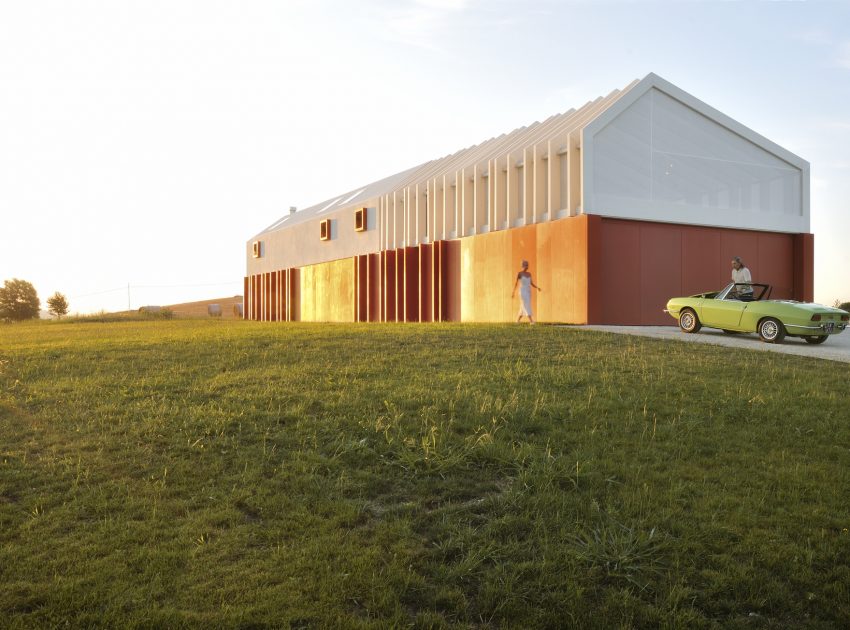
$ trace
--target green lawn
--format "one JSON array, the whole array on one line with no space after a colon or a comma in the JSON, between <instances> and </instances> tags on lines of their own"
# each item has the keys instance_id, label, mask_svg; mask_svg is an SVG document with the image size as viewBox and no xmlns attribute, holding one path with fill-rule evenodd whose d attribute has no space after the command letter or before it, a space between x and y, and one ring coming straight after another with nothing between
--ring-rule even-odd
<instances>
[{"instance_id":1,"label":"green lawn","mask_svg":"<svg viewBox=\"0 0 850 630\"><path fill-rule=\"evenodd\" d=\"M798 357L542 326L402 325L323 325L177 320L109 323L40 323L0 326L0 626L19 627L546 627L829 628L850 626L850 368L843 364Z\"/></svg>"}]
</instances>

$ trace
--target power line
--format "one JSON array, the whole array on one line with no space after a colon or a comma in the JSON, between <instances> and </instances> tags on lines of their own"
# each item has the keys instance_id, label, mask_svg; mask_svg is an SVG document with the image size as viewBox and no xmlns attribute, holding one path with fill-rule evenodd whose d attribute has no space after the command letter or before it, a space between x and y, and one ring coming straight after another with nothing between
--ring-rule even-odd
<instances>
[{"instance_id":1,"label":"power line","mask_svg":"<svg viewBox=\"0 0 850 630\"><path fill-rule=\"evenodd\" d=\"M167 288L191 288L213 286L220 286L237 284L241 284L242 280L236 280L232 281L219 283L193 284L173 285L132 285L131 288L138 289Z\"/></svg>"},{"instance_id":2,"label":"power line","mask_svg":"<svg viewBox=\"0 0 850 630\"><path fill-rule=\"evenodd\" d=\"M88 297L93 296L125 290L126 287L122 286L117 288L91 293L73 296L68 299L76 299L84 297Z\"/></svg>"},{"instance_id":3,"label":"power line","mask_svg":"<svg viewBox=\"0 0 850 630\"><path fill-rule=\"evenodd\" d=\"M68 299L77 299L107 294L122 291L129 291L132 289L154 289L177 288L195 288L216 286L241 285L242 280L234 280L234 281L215 283L189 284L161 285L134 285L128 284L120 287L84 294L69 297Z\"/></svg>"}]
</instances>

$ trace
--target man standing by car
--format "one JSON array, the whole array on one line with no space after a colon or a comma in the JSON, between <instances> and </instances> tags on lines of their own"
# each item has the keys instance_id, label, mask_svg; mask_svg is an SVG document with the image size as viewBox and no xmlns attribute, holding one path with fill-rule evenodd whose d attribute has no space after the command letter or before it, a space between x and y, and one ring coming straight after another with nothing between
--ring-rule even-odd
<instances>
[{"instance_id":1,"label":"man standing by car","mask_svg":"<svg viewBox=\"0 0 850 630\"><path fill-rule=\"evenodd\" d=\"M732 258L732 268L731 277L733 282L737 284L742 283L746 285L741 287L736 286L734 290L737 294L739 299L746 301L752 300L753 292L751 285L752 279L750 271L743 263L740 257L736 256Z\"/></svg>"}]
</instances>

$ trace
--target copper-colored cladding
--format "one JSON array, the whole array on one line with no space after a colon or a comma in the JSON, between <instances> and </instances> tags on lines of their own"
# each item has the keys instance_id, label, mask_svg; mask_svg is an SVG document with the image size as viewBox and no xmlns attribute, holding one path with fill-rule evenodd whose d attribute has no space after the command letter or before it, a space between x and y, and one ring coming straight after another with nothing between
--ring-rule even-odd
<instances>
[{"instance_id":1,"label":"copper-colored cladding","mask_svg":"<svg viewBox=\"0 0 850 630\"><path fill-rule=\"evenodd\" d=\"M405 285L404 281L406 258L406 249L396 249L395 264L395 285L394 289L395 297L395 321L401 322L406 321L405 316Z\"/></svg>"},{"instance_id":2,"label":"copper-colored cladding","mask_svg":"<svg viewBox=\"0 0 850 630\"><path fill-rule=\"evenodd\" d=\"M363 322L374 322L381 321L382 313L382 297L381 293L382 281L380 270L381 257L377 254L370 254L355 257L355 278L356 312L356 321Z\"/></svg>"},{"instance_id":3,"label":"copper-colored cladding","mask_svg":"<svg viewBox=\"0 0 850 630\"><path fill-rule=\"evenodd\" d=\"M302 321L351 322L355 320L355 268L352 257L320 264L306 266L300 269L300 290L301 294L300 317Z\"/></svg>"},{"instance_id":4,"label":"copper-colored cladding","mask_svg":"<svg viewBox=\"0 0 850 630\"><path fill-rule=\"evenodd\" d=\"M361 255L354 257L355 267L355 321L362 322L368 321L368 307L369 289L368 266L368 255Z\"/></svg>"},{"instance_id":5,"label":"copper-colored cladding","mask_svg":"<svg viewBox=\"0 0 850 630\"><path fill-rule=\"evenodd\" d=\"M814 253L814 235L810 234L798 234L794 236L794 275L795 299L809 302L813 301Z\"/></svg>"},{"instance_id":6,"label":"copper-colored cladding","mask_svg":"<svg viewBox=\"0 0 850 630\"><path fill-rule=\"evenodd\" d=\"M795 250L795 235L775 233L609 219L601 219L595 223L602 249L598 258L599 267L589 294L589 302L599 305L599 315L590 319L593 323L636 325L670 324L670 317L662 312L669 298L719 289L729 282L731 273L730 262L733 256L740 256L751 270L754 281L773 285L772 298L808 298L800 281L806 277L805 260Z\"/></svg>"},{"instance_id":7,"label":"copper-colored cladding","mask_svg":"<svg viewBox=\"0 0 850 630\"><path fill-rule=\"evenodd\" d=\"M275 278L275 272L271 272L263 275L267 276L266 277L267 292L266 315L268 321L275 321L275 301L276 299L274 282Z\"/></svg>"},{"instance_id":8,"label":"copper-colored cladding","mask_svg":"<svg viewBox=\"0 0 850 630\"><path fill-rule=\"evenodd\" d=\"M668 298L721 288L729 281L731 257L740 255L753 272L753 280L773 285L774 298L812 299L813 237L809 234L795 235L581 216L453 240L391 250L245 278L245 319L284 321L514 321L520 298L510 295L522 260L528 260L534 280L544 291L531 293L535 319L545 322L632 324L638 325L671 324L663 309Z\"/></svg>"},{"instance_id":9,"label":"copper-colored cladding","mask_svg":"<svg viewBox=\"0 0 850 630\"><path fill-rule=\"evenodd\" d=\"M266 273L262 275L262 292L263 302L262 309L264 321L270 321L270 288L271 290L270 281L270 273Z\"/></svg>"},{"instance_id":10,"label":"copper-colored cladding","mask_svg":"<svg viewBox=\"0 0 850 630\"><path fill-rule=\"evenodd\" d=\"M449 284L447 275L449 270L447 252L449 244L445 241L438 241L433 245L432 258L432 285L433 321L448 321L448 286Z\"/></svg>"},{"instance_id":11,"label":"copper-colored cladding","mask_svg":"<svg viewBox=\"0 0 850 630\"><path fill-rule=\"evenodd\" d=\"M587 322L587 259L588 223L586 215L573 218L494 232L461 240L460 299L461 320L491 322L514 321L519 308L518 290L512 300L511 293L522 260L527 260L535 283L544 290L539 293L532 290L532 308L536 320L581 323Z\"/></svg>"},{"instance_id":12,"label":"copper-colored cladding","mask_svg":"<svg viewBox=\"0 0 850 630\"><path fill-rule=\"evenodd\" d=\"M287 269L288 275L288 317L287 321L301 321L301 298L300 281L301 273L300 269Z\"/></svg>"},{"instance_id":13,"label":"copper-colored cladding","mask_svg":"<svg viewBox=\"0 0 850 630\"><path fill-rule=\"evenodd\" d=\"M419 282L418 291L418 321L425 322L429 322L433 321L433 298L432 294L433 276L434 272L432 258L433 246L430 244L422 244L419 246L418 275Z\"/></svg>"},{"instance_id":14,"label":"copper-colored cladding","mask_svg":"<svg viewBox=\"0 0 850 630\"><path fill-rule=\"evenodd\" d=\"M404 300L404 321L411 322L419 321L419 262L418 247L406 247L404 257L404 266L402 275L402 279Z\"/></svg>"},{"instance_id":15,"label":"copper-colored cladding","mask_svg":"<svg viewBox=\"0 0 850 630\"><path fill-rule=\"evenodd\" d=\"M368 254L367 270L369 287L368 292L368 321L373 322L381 321L381 289L380 258L380 254Z\"/></svg>"},{"instance_id":16,"label":"copper-colored cladding","mask_svg":"<svg viewBox=\"0 0 850 630\"><path fill-rule=\"evenodd\" d=\"M445 280L446 290L446 300L444 308L444 321L461 321L461 313L461 245L459 240L446 241L444 270L442 275Z\"/></svg>"},{"instance_id":17,"label":"copper-colored cladding","mask_svg":"<svg viewBox=\"0 0 850 630\"><path fill-rule=\"evenodd\" d=\"M382 264L381 268L382 304L382 321L391 322L396 321L395 269L396 257L395 250L381 251L381 258Z\"/></svg>"}]
</instances>

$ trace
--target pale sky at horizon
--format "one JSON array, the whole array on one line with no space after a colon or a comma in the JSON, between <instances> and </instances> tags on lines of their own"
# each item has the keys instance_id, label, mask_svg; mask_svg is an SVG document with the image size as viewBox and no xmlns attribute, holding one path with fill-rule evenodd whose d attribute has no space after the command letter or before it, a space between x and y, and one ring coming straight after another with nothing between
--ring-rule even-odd
<instances>
[{"instance_id":1,"label":"pale sky at horizon","mask_svg":"<svg viewBox=\"0 0 850 630\"><path fill-rule=\"evenodd\" d=\"M246 241L285 214L289 206L307 207L403 170L585 103L653 72L811 163L811 228L815 236L815 300L829 305L850 296L850 2L521 2L517 0L419 0L346 2L173 0L169 1L0 1L0 281L17 277L34 283L42 303L56 290L68 295L72 313L127 309L129 283L131 308L242 294Z\"/></svg>"}]
</instances>

